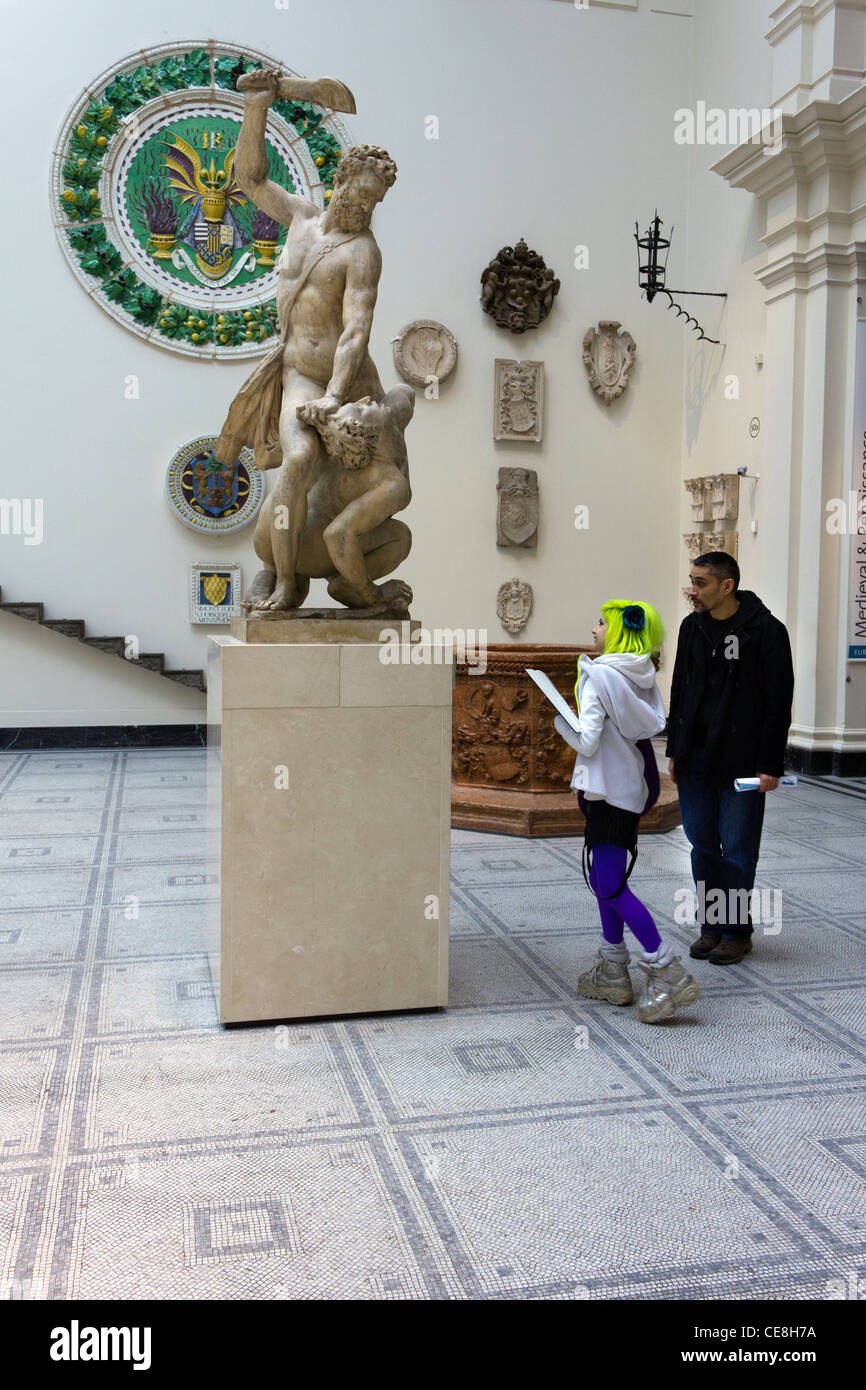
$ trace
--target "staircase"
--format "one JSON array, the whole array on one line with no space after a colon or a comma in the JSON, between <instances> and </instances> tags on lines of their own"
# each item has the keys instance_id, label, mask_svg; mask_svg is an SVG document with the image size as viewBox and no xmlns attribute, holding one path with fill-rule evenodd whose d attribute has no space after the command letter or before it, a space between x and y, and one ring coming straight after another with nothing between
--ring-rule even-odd
<instances>
[{"instance_id":1,"label":"staircase","mask_svg":"<svg viewBox=\"0 0 866 1390\"><path fill-rule=\"evenodd\" d=\"M70 638L103 652L118 656L129 664L153 671L176 683L204 692L207 688L204 670L171 670L165 668L165 657L163 653L144 653L135 658L125 657L126 639L121 636L106 637L85 635L85 624L83 619L45 619L44 606L41 602L0 602L0 612L8 612L27 621L34 622L62 636Z\"/></svg>"}]
</instances>

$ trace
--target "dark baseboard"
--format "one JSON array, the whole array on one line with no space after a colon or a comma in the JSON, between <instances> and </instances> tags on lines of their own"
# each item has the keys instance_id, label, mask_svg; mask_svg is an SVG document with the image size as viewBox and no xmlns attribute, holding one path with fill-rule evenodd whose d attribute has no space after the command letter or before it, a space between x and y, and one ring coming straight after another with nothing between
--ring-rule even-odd
<instances>
[{"instance_id":1,"label":"dark baseboard","mask_svg":"<svg viewBox=\"0 0 866 1390\"><path fill-rule=\"evenodd\" d=\"M0 728L0 751L28 751L45 749L156 748L205 747L207 742L207 724L167 724L163 725L121 726L71 726Z\"/></svg>"},{"instance_id":2,"label":"dark baseboard","mask_svg":"<svg viewBox=\"0 0 866 1390\"><path fill-rule=\"evenodd\" d=\"M861 751L827 750L810 750L792 746L787 746L785 759L786 767L793 773L815 776L858 777L866 777L866 752Z\"/></svg>"},{"instance_id":3,"label":"dark baseboard","mask_svg":"<svg viewBox=\"0 0 866 1390\"><path fill-rule=\"evenodd\" d=\"M207 724L168 724L164 725L84 726L60 726L13 728L0 728L0 750L11 751L74 748L106 748L205 747L207 743ZM785 761L788 771L815 776L866 777L866 751L810 750L788 745Z\"/></svg>"}]
</instances>

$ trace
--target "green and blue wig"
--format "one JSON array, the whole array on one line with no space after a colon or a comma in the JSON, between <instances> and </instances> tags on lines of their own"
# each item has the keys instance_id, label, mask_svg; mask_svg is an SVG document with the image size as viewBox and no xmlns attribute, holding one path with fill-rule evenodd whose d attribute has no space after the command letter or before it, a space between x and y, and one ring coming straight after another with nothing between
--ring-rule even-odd
<instances>
[{"instance_id":1,"label":"green and blue wig","mask_svg":"<svg viewBox=\"0 0 866 1390\"><path fill-rule=\"evenodd\" d=\"M665 631L659 614L653 606L645 602L625 600L611 600L602 605L601 613L608 625L603 654L624 653L640 655L651 655L659 651L665 637ZM580 671L580 660L578 660L578 684ZM577 682L574 695L577 701Z\"/></svg>"}]
</instances>

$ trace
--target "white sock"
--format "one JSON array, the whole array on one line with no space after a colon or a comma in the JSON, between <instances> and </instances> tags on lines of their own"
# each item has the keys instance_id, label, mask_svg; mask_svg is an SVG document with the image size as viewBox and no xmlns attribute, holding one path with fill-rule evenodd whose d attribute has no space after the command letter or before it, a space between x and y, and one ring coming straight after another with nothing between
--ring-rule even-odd
<instances>
[{"instance_id":1,"label":"white sock","mask_svg":"<svg viewBox=\"0 0 866 1390\"><path fill-rule=\"evenodd\" d=\"M599 949L602 956L609 961L617 963L627 963L630 959L628 950L624 942L616 943L609 943L604 939Z\"/></svg>"},{"instance_id":2,"label":"white sock","mask_svg":"<svg viewBox=\"0 0 866 1390\"><path fill-rule=\"evenodd\" d=\"M662 940L657 950L651 953L644 951L642 953L642 958L643 962L656 968L663 968L669 964L673 960L675 953L672 946Z\"/></svg>"}]
</instances>

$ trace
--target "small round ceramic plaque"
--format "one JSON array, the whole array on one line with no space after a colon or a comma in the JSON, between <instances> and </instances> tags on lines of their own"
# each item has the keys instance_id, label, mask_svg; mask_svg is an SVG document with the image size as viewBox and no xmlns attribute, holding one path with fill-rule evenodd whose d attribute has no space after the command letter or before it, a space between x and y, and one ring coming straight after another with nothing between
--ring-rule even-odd
<instances>
[{"instance_id":1,"label":"small round ceramic plaque","mask_svg":"<svg viewBox=\"0 0 866 1390\"><path fill-rule=\"evenodd\" d=\"M250 523L259 511L265 492L264 474L255 469L253 451L245 446L236 462L231 464L218 463L212 454L218 436L208 435L191 440L176 452L167 468L166 491L173 510L179 519L191 529L213 535L231 533Z\"/></svg>"}]
</instances>

